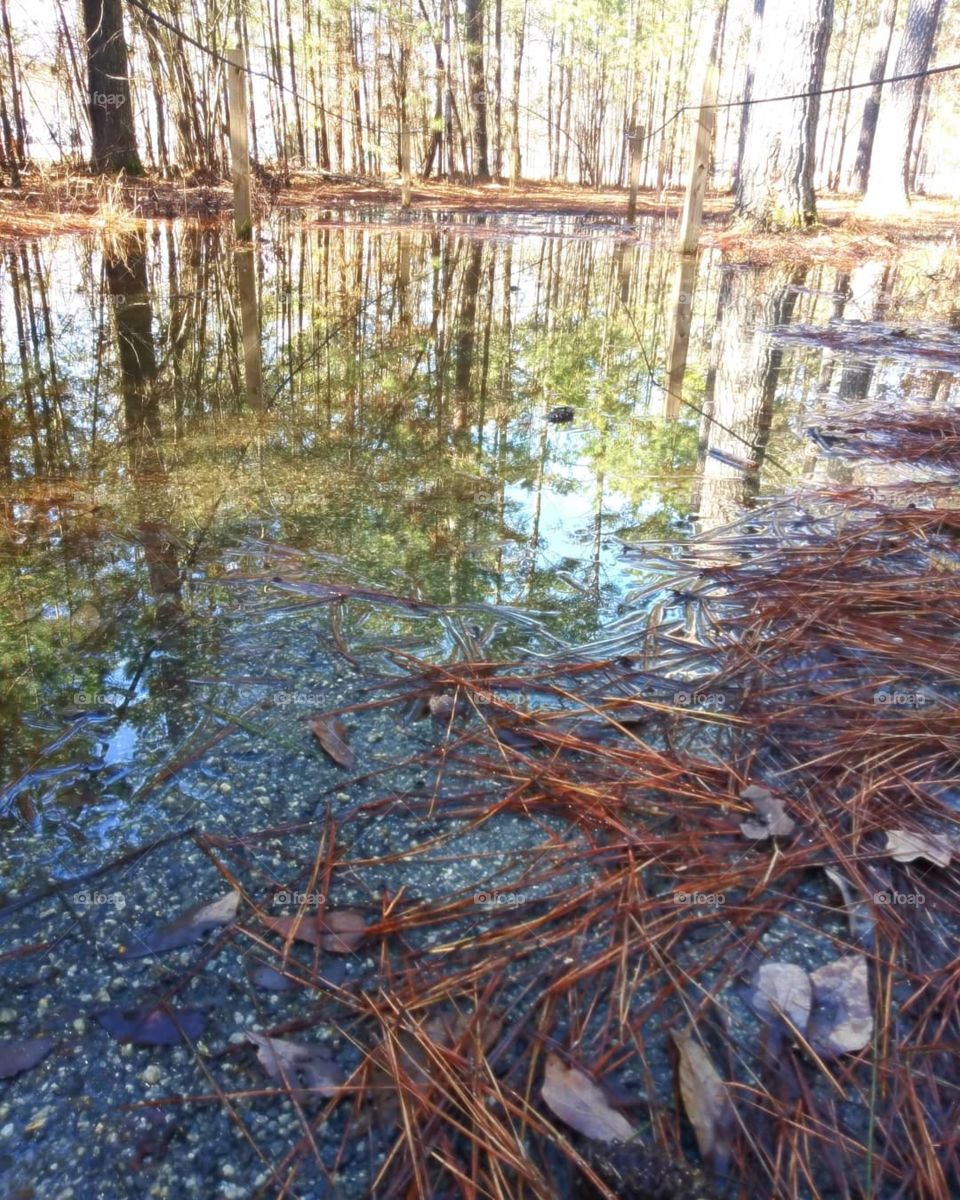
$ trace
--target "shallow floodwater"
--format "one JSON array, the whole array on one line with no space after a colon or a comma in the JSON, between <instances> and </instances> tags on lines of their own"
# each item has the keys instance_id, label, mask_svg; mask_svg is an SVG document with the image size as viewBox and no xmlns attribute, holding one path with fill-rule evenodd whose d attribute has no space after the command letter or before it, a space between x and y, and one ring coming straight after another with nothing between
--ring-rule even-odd
<instances>
[{"instance_id":1,"label":"shallow floodwater","mask_svg":"<svg viewBox=\"0 0 960 1200\"><path fill-rule=\"evenodd\" d=\"M677 266L669 228L648 220L634 229L577 219L376 218L351 212L308 222L277 216L237 255L224 228L153 224L143 238L61 239L7 246L0 254L0 957L0 1033L5 1040L52 1034L58 1048L0 1092L0 1192L26 1197L247 1196L300 1135L297 1114L258 1096L263 1080L239 1054L246 1033L302 1020L302 995L253 986L250 946L236 939L206 962L195 945L172 955L123 956L150 925L224 893L225 879L208 852L213 838L251 894L290 907L275 888L311 876L320 830L335 829L337 858L325 904L376 907L389 895L410 904L472 893L478 911L520 878L529 901L589 870L574 854L565 878L537 874L545 829L579 846L577 824L505 811L477 827L456 802L476 781L436 770L443 722L404 720L377 702L403 672L459 658L506 660L589 643L638 602L656 606L656 555L796 487L949 478L930 457L909 463L862 450L872 416L946 411L960 400L960 323L957 256L942 246L912 244L898 261L865 261L849 270L789 263L759 268L705 250L692 273ZM127 1010L170 989L208 1014L207 1032L192 1048L119 1046L95 1020L104 1005ZM343 1135L342 1112L322 1130L320 1167L296 1183L303 1197L366 1197L387 1145ZM319 750L306 718L344 705L355 765L341 771ZM666 368L676 312L691 320L679 419L664 421ZM378 985L378 960L364 949L323 964L351 994ZM138 1108L209 1091L211 1066L248 1124L242 1138L219 1103ZM765 942L823 962L830 941L819 926L799 939L785 926ZM349 1073L362 1057L333 1014L317 1032ZM427 972L439 932L428 924L402 943ZM672 1068L665 1053L648 1067L662 1095L672 1095ZM866 417L853 450L835 423ZM321 988L310 994L311 1012L326 1012ZM440 827L451 840L425 854Z\"/></svg>"},{"instance_id":2,"label":"shallow floodwater","mask_svg":"<svg viewBox=\"0 0 960 1200\"><path fill-rule=\"evenodd\" d=\"M307 709L330 697L315 682L332 679L316 620L279 652L285 595L268 585L273 576L373 587L443 604L503 606L533 615L527 624L482 607L473 633L492 657L535 645L588 640L637 582L620 540L674 539L731 519L754 499L805 479L857 482L890 472L832 455L807 430L839 407L956 404L960 364L955 261L939 246L916 246L900 262L866 262L848 271L819 266L750 267L705 251L693 280L691 336L680 419L662 422L664 366L677 292L669 231L649 220L630 230L580 219L422 218L407 224L331 214L312 225L278 216L258 231L252 254L235 256L224 228L156 223L142 237L49 240L8 246L0 257L0 810L4 888L67 874L170 824L165 795L186 788L200 825L206 808L184 774L141 792L203 726L263 695ZM430 657L457 652L456 635L389 620L380 611L348 635ZM553 424L546 416L561 404L573 408L573 421ZM265 543L310 552L303 561ZM262 584L234 585L252 573Z\"/></svg>"}]
</instances>

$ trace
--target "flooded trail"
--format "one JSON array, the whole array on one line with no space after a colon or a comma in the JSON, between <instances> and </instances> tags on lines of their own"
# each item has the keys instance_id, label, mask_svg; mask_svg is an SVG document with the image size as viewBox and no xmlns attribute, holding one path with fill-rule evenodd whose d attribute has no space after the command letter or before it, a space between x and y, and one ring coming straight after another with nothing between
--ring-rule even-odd
<instances>
[{"instance_id":1,"label":"flooded trail","mask_svg":"<svg viewBox=\"0 0 960 1200\"><path fill-rule=\"evenodd\" d=\"M496 218L432 215L407 228L345 213L311 225L276 214L248 254L233 254L221 228L165 223L117 244L68 237L4 248L0 269L0 961L3 1036L56 1041L0 1095L0 1183L55 1196L64 1162L77 1162L73 1196L248 1194L247 1179L268 1190L294 1144L298 1196L400 1194L414 1169L366 1111L318 1116L317 1095L261 1103L262 1088L288 1085L258 1038L313 1029L326 1055L296 1059L294 1087L382 1089L384 1074L416 1095L426 1060L447 1065L495 1052L519 1114L533 1102L521 1079L531 1054L578 1030L612 1073L629 1059L610 1032L650 1024L646 1059L618 1082L666 1098L674 1084L666 1032L698 999L668 1011L653 975L628 1000L573 1000L572 962L594 962L629 908L641 958L667 886L651 865L662 857L676 891L687 861L699 863L703 893L722 894L732 813L771 832L785 813L736 791L745 760L727 751L741 728L757 739L753 769L792 771L824 727L784 728L764 705L744 710L730 644L758 579L780 605L779 572L795 580L797 629L818 604L818 579L803 573L803 547L830 543L845 561L877 516L870 499L898 492L914 524L875 535L892 569L944 572L944 621L952 620L952 510L960 467L958 265L942 244L916 245L899 261L755 268L708 249L695 266L679 418L662 420L677 263L659 221L641 219L634 234L554 216L504 230ZM812 658L779 625L774 655L757 617L751 660L831 694L853 680L857 621L837 600L847 624L828 625ZM836 957L850 931L810 875L832 843L809 841L789 882L804 902L803 969ZM942 629L917 621L919 667L939 688L928 764L939 772L953 681L936 673ZM676 928L677 968L696 975L706 957L691 913ZM869 670L881 683L897 637L879 620ZM866 1137L856 1081L846 1080L850 1141ZM873 729L876 709L861 695L844 743ZM564 1175L537 1151L525 1185ZM773 962L793 936L784 917L763 950ZM871 577L877 607L905 603L902 593ZM860 577L839 571L821 586L847 598ZM718 992L731 981L711 958L702 984ZM773 865L756 859L747 874L756 897ZM546 980L564 1000L530 1016ZM415 1023L388 1024L391 994ZM745 1009L734 1002L727 1033L745 1030ZM841 809L831 810L831 836L846 837Z\"/></svg>"}]
</instances>

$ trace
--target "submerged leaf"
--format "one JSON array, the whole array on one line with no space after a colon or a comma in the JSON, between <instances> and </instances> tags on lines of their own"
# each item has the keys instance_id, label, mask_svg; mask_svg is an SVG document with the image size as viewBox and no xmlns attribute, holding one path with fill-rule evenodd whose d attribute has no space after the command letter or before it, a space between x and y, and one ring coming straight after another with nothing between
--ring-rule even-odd
<instances>
[{"instance_id":1,"label":"submerged leaf","mask_svg":"<svg viewBox=\"0 0 960 1200\"><path fill-rule=\"evenodd\" d=\"M37 1065L47 1056L57 1043L55 1039L46 1037L14 1041L0 1041L0 1079L10 1078Z\"/></svg>"},{"instance_id":2,"label":"submerged leaf","mask_svg":"<svg viewBox=\"0 0 960 1200\"><path fill-rule=\"evenodd\" d=\"M270 1078L288 1088L300 1099L310 1095L329 1097L337 1094L345 1078L342 1070L319 1046L287 1040L247 1031L246 1037L257 1046L257 1058Z\"/></svg>"},{"instance_id":3,"label":"submerged leaf","mask_svg":"<svg viewBox=\"0 0 960 1200\"><path fill-rule=\"evenodd\" d=\"M302 985L268 965L260 964L250 974L251 982L256 986L265 990L278 991L286 991L296 989Z\"/></svg>"},{"instance_id":4,"label":"submerged leaf","mask_svg":"<svg viewBox=\"0 0 960 1200\"><path fill-rule=\"evenodd\" d=\"M322 919L317 919L317 927L320 933L320 944L322 949L328 952L343 954L351 953L359 946L366 934L366 923L361 913L350 909L326 911Z\"/></svg>"},{"instance_id":5,"label":"submerged leaf","mask_svg":"<svg viewBox=\"0 0 960 1200\"><path fill-rule=\"evenodd\" d=\"M740 823L741 832L746 836L758 840L764 840L771 837L788 836L795 829L795 822L786 814L783 801L766 788L751 784L742 792L740 798L751 803L759 820L746 819Z\"/></svg>"},{"instance_id":6,"label":"submerged leaf","mask_svg":"<svg viewBox=\"0 0 960 1200\"><path fill-rule=\"evenodd\" d=\"M733 1122L733 1108L725 1085L706 1051L689 1033L678 1034L674 1031L672 1036L679 1053L679 1085L684 1107L694 1131L702 1159L719 1172L724 1171L730 1155L730 1133Z\"/></svg>"},{"instance_id":7,"label":"submerged leaf","mask_svg":"<svg viewBox=\"0 0 960 1200\"><path fill-rule=\"evenodd\" d=\"M142 957L154 953L162 953L191 944L210 931L231 923L236 917L240 896L239 891L233 890L220 898L197 905L183 913L172 922L158 926L138 936L136 944L124 948L119 956L126 958Z\"/></svg>"},{"instance_id":8,"label":"submerged leaf","mask_svg":"<svg viewBox=\"0 0 960 1200\"><path fill-rule=\"evenodd\" d=\"M821 1055L832 1056L859 1051L868 1045L873 1035L873 1017L869 996L867 959L862 955L856 954L843 957L810 972L815 1007L808 1029L810 1041Z\"/></svg>"},{"instance_id":9,"label":"submerged leaf","mask_svg":"<svg viewBox=\"0 0 960 1200\"><path fill-rule=\"evenodd\" d=\"M949 867L954 849L950 839L943 835L898 829L886 831L887 844L885 849L896 861L906 863L922 857L943 868Z\"/></svg>"},{"instance_id":10,"label":"submerged leaf","mask_svg":"<svg viewBox=\"0 0 960 1200\"><path fill-rule=\"evenodd\" d=\"M547 1056L541 1093L544 1101L555 1115L578 1132L592 1139L605 1142L625 1140L633 1136L634 1130L625 1117L610 1106L601 1088L583 1072L574 1067L566 1067L557 1055L552 1053Z\"/></svg>"},{"instance_id":11,"label":"submerged leaf","mask_svg":"<svg viewBox=\"0 0 960 1200\"><path fill-rule=\"evenodd\" d=\"M751 995L751 1004L759 1015L777 1020L785 1017L792 1027L801 1031L806 1029L812 1002L812 986L807 971L797 965L784 962L764 963L757 972L755 987Z\"/></svg>"},{"instance_id":12,"label":"submerged leaf","mask_svg":"<svg viewBox=\"0 0 960 1200\"><path fill-rule=\"evenodd\" d=\"M361 913L353 909L327 910L323 915L308 913L291 917L263 918L264 924L284 937L308 943L328 952L341 954L352 953L362 941L366 933L366 924Z\"/></svg>"},{"instance_id":13,"label":"submerged leaf","mask_svg":"<svg viewBox=\"0 0 960 1200\"><path fill-rule=\"evenodd\" d=\"M205 1025L205 1015L198 1009L176 1009L169 1006L154 1006L147 1004L133 1010L110 1009L94 1014L98 1022L109 1034L122 1043L130 1043L138 1045L178 1045L185 1035L192 1040L199 1037Z\"/></svg>"},{"instance_id":14,"label":"submerged leaf","mask_svg":"<svg viewBox=\"0 0 960 1200\"><path fill-rule=\"evenodd\" d=\"M337 765L346 769L352 769L356 764L356 755L348 743L346 726L337 718L326 719L319 717L308 718L309 727L327 756Z\"/></svg>"}]
</instances>

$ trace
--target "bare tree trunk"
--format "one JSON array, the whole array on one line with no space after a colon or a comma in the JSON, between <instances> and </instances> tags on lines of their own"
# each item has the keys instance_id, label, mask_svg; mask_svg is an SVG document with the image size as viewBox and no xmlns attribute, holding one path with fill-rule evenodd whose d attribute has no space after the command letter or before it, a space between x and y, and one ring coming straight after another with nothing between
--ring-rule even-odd
<instances>
[{"instance_id":1,"label":"bare tree trunk","mask_svg":"<svg viewBox=\"0 0 960 1200\"><path fill-rule=\"evenodd\" d=\"M121 0L83 0L84 27L87 45L89 101L91 108L92 149L91 164L95 171L125 171L138 175L142 170L136 144L127 65L127 52L123 29L123 12Z\"/></svg>"},{"instance_id":2,"label":"bare tree trunk","mask_svg":"<svg viewBox=\"0 0 960 1200\"><path fill-rule=\"evenodd\" d=\"M484 36L483 13L483 0L465 0L465 27L471 114L473 127L473 174L480 180L490 180L487 127L487 100L483 50Z\"/></svg>"},{"instance_id":3,"label":"bare tree trunk","mask_svg":"<svg viewBox=\"0 0 960 1200\"><path fill-rule=\"evenodd\" d=\"M520 180L521 172L519 102L527 9L527 0L524 0L523 8L515 32L513 75L511 91L511 181L515 184Z\"/></svg>"},{"instance_id":4,"label":"bare tree trunk","mask_svg":"<svg viewBox=\"0 0 960 1200\"><path fill-rule=\"evenodd\" d=\"M750 115L750 102L753 97L753 92L765 4L765 0L753 0L753 14L743 97L744 103L741 109L740 126L738 141L738 152L733 181L733 188L735 192L739 189L740 166L743 161Z\"/></svg>"},{"instance_id":5,"label":"bare tree trunk","mask_svg":"<svg viewBox=\"0 0 960 1200\"><path fill-rule=\"evenodd\" d=\"M819 96L810 95L800 98L753 105L749 111L749 121L738 175L736 214L759 227L774 228L804 227L815 220L814 170ZM755 84L758 99L818 91L822 84L833 13L833 0L793 0L788 4L766 5L760 37Z\"/></svg>"},{"instance_id":6,"label":"bare tree trunk","mask_svg":"<svg viewBox=\"0 0 960 1200\"><path fill-rule=\"evenodd\" d=\"M26 164L26 130L21 100L16 60L9 17L7 0L2 0L0 4L6 52L10 92L10 99L14 122L12 138L7 138L7 159L9 167L18 173ZM14 184L19 185L18 174Z\"/></svg>"},{"instance_id":7,"label":"bare tree trunk","mask_svg":"<svg viewBox=\"0 0 960 1200\"><path fill-rule=\"evenodd\" d=\"M862 194L866 189L880 105L882 86L879 82L885 75L896 18L898 0L887 0L880 15L875 37L873 61L869 77L874 85L868 92L865 100L856 158L851 178L852 189Z\"/></svg>"},{"instance_id":8,"label":"bare tree trunk","mask_svg":"<svg viewBox=\"0 0 960 1200\"><path fill-rule=\"evenodd\" d=\"M494 37L496 64L494 76L494 176L498 179L502 178L503 172L502 106L502 0L495 0L495 14Z\"/></svg>"},{"instance_id":9,"label":"bare tree trunk","mask_svg":"<svg viewBox=\"0 0 960 1200\"><path fill-rule=\"evenodd\" d=\"M865 211L875 214L885 214L905 211L909 203L909 179L911 148L925 82L922 77L887 85L881 101L876 130L876 142L883 152L872 156L863 206ZM896 76L925 71L929 64L943 7L943 0L910 0L904 31L894 70Z\"/></svg>"}]
</instances>

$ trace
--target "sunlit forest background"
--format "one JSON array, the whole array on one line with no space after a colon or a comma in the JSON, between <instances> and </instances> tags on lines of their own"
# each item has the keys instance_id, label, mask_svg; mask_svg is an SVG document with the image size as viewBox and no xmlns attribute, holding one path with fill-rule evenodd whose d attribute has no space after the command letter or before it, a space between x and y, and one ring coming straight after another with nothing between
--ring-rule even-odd
<instances>
[{"instance_id":1,"label":"sunlit forest background","mask_svg":"<svg viewBox=\"0 0 960 1200\"><path fill-rule=\"evenodd\" d=\"M128 50L132 110L142 163L171 176L225 171L229 165L225 51L242 45L250 69L253 157L262 163L354 176L395 177L399 170L402 123L410 129L412 169L423 177L551 179L596 187L626 183L628 131L644 127L641 186L659 188L682 183L689 113L677 121L669 118L699 101L705 41L718 34L719 111L711 182L720 188L733 184L747 120L738 102L754 94L760 23L790 6L778 0L726 0L708 5L695 0L571 0L322 0L237 0L221 6L194 0L107 0L104 18L120 19ZM939 65L960 59L960 6L933 0L908 6L907 0L833 1L819 4L818 21L829 23L816 147L816 182L819 190L862 191L870 159L863 132L875 122L879 88L831 91L894 73L913 8L936 26L931 60ZM2 0L1 113L5 157L81 165L89 158L90 122L81 6L68 0ZM960 111L956 73L930 77L924 89L913 140L909 185L913 192L956 196L960 191Z\"/></svg>"}]
</instances>

